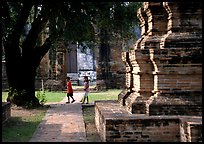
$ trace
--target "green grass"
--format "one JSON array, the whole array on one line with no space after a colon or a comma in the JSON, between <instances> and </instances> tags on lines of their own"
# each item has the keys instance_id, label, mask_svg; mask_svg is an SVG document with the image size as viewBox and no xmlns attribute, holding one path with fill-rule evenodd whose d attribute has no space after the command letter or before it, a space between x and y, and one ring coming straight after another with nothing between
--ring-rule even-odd
<instances>
[{"instance_id":1,"label":"green grass","mask_svg":"<svg viewBox=\"0 0 204 144\"><path fill-rule=\"evenodd\" d=\"M47 102L59 102L63 100L63 99L66 95L66 93L64 92L51 92L45 91L45 95L47 100Z\"/></svg>"},{"instance_id":2,"label":"green grass","mask_svg":"<svg viewBox=\"0 0 204 144\"><path fill-rule=\"evenodd\" d=\"M45 95L47 100L47 102L60 102L62 99L63 101L63 99L66 95L66 93L64 92L53 92L45 91ZM8 92L2 92L2 101L5 102L8 95ZM37 94L37 91L36 92Z\"/></svg>"},{"instance_id":3,"label":"green grass","mask_svg":"<svg viewBox=\"0 0 204 144\"><path fill-rule=\"evenodd\" d=\"M114 100L118 99L118 94L122 91L118 89L112 89L107 91L101 92L90 92L89 95L89 102L93 102L97 100ZM46 95L47 102L59 102L66 96L66 92L53 92L45 91L45 97ZM4 101L5 103L8 93L9 92L2 92L2 101Z\"/></svg>"},{"instance_id":4,"label":"green grass","mask_svg":"<svg viewBox=\"0 0 204 144\"><path fill-rule=\"evenodd\" d=\"M82 105L83 116L86 129L87 142L101 142L101 139L96 127L95 122L95 110L94 106L90 105L91 106L86 105Z\"/></svg>"},{"instance_id":5,"label":"green grass","mask_svg":"<svg viewBox=\"0 0 204 144\"><path fill-rule=\"evenodd\" d=\"M12 117L10 118L8 123L2 127L2 141L5 142L28 142L30 138L31 138L37 127L42 120L45 115L47 108L41 108L39 113L33 115L29 115ZM118 95L121 91L122 90L112 89L114 90L110 90L102 92L90 92L89 95L89 102L93 102L97 100L116 100L118 99ZM60 102L66 96L66 92L51 92L45 91L45 95L47 100L47 102ZM86 122L94 122L94 118L93 111L88 107L84 107L83 110L84 118ZM7 96L8 92L2 92L2 101L6 101Z\"/></svg>"},{"instance_id":6,"label":"green grass","mask_svg":"<svg viewBox=\"0 0 204 144\"><path fill-rule=\"evenodd\" d=\"M117 100L118 98L118 94L122 91L118 89L112 89L107 91L101 92L90 92L88 96L89 98L89 102L93 102L97 100Z\"/></svg>"},{"instance_id":7,"label":"green grass","mask_svg":"<svg viewBox=\"0 0 204 144\"><path fill-rule=\"evenodd\" d=\"M6 102L6 99L8 95L8 92L2 92L2 102Z\"/></svg>"},{"instance_id":8,"label":"green grass","mask_svg":"<svg viewBox=\"0 0 204 144\"><path fill-rule=\"evenodd\" d=\"M15 117L11 117L8 122L5 123L2 127L2 142L28 142L31 138L37 127L40 123L45 115L47 108L41 108L38 113L37 113L30 115L24 115L20 117L16 116Z\"/></svg>"},{"instance_id":9,"label":"green grass","mask_svg":"<svg viewBox=\"0 0 204 144\"><path fill-rule=\"evenodd\" d=\"M94 123L94 115L95 117L94 112L94 108L90 106L91 107L87 106L83 106L82 108L83 112L84 116L83 114L85 123Z\"/></svg>"},{"instance_id":10,"label":"green grass","mask_svg":"<svg viewBox=\"0 0 204 144\"><path fill-rule=\"evenodd\" d=\"M38 110L41 112L31 115L27 115L19 117L18 116L12 117L9 120L6 124L2 126L2 141L5 142L28 142L32 136L35 131L37 127L40 123L45 115L47 108L45 107ZM60 102L66 95L66 93L64 92L51 92L45 91L45 95L47 100L47 102ZM8 95L8 92L2 92L2 101L4 101L5 102ZM34 110L35 109L31 109L30 111ZM37 91L36 92L37 94Z\"/></svg>"}]
</instances>

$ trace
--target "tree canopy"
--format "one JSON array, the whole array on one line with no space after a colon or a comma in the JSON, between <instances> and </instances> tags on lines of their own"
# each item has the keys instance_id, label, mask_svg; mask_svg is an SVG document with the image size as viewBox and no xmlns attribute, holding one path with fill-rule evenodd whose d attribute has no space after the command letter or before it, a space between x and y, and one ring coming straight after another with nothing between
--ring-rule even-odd
<instances>
[{"instance_id":1,"label":"tree canopy","mask_svg":"<svg viewBox=\"0 0 204 144\"><path fill-rule=\"evenodd\" d=\"M80 42L85 41L94 41L97 33L97 29L99 29L102 27L110 31L115 34L119 34L122 38L131 38L131 36L135 36L133 31L136 24L138 26L138 20L136 12L141 3L131 2L73 2L53 1L49 2L45 1L11 2L7 2L3 1L3 13L2 17L3 23L3 41L6 41L10 33L18 27L16 25L20 18L25 20L21 22L21 35L24 31L23 27L26 23L30 24L31 28L37 25L41 25L41 27L37 33L41 32L43 28L48 27L50 36L54 39L58 36L63 38L69 41L76 41ZM24 17L22 17L22 13L24 13Z\"/></svg>"},{"instance_id":2,"label":"tree canopy","mask_svg":"<svg viewBox=\"0 0 204 144\"><path fill-rule=\"evenodd\" d=\"M23 105L25 101L29 103L36 104L38 103L35 97L35 82L36 70L45 54L52 48L58 39L62 39L69 42L97 42L97 38L105 29L111 37L117 36L128 39L135 36L134 31L134 26L138 24L137 14L137 10L141 3L131 2L83 2L53 1L39 1L34 0L26 1L10 1L2 0L2 30L3 36L2 43L5 54L6 68L7 75L9 86L12 90L16 89L18 94L23 96L15 96L11 91L9 101L19 105ZM43 43L39 43L39 38L44 32L47 36Z\"/></svg>"}]
</instances>

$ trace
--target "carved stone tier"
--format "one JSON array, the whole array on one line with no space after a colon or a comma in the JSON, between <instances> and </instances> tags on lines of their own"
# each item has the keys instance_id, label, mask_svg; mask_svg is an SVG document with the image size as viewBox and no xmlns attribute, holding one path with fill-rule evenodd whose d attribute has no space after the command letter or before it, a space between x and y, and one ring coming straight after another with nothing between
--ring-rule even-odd
<instances>
[{"instance_id":1,"label":"carved stone tier","mask_svg":"<svg viewBox=\"0 0 204 144\"><path fill-rule=\"evenodd\" d=\"M140 113L142 114L147 113L146 101L154 94L152 94L153 86L153 76L152 74L153 68L152 64L150 60L149 50L139 49L135 50L131 50L129 53L130 61L133 68L132 75L133 73L133 89L132 87L133 92L126 100L125 105L127 106L127 110L131 113ZM142 108L141 105L146 107L144 107Z\"/></svg>"},{"instance_id":2,"label":"carved stone tier","mask_svg":"<svg viewBox=\"0 0 204 144\"><path fill-rule=\"evenodd\" d=\"M146 14L146 12L145 12L143 7L142 7L138 9L137 15L140 21L141 33L141 38L137 40L136 44L135 45L135 49L140 49L141 45L140 47L141 43L146 36L147 35L148 25L148 19L147 21L148 18Z\"/></svg>"},{"instance_id":3,"label":"carved stone tier","mask_svg":"<svg viewBox=\"0 0 204 144\"><path fill-rule=\"evenodd\" d=\"M191 2L189 1L184 3L180 2L176 3L172 2L164 2L163 5L166 10L168 14L168 34L164 35L161 41L160 47L161 49L166 48L193 48L202 47L202 4L198 2Z\"/></svg>"},{"instance_id":4,"label":"carved stone tier","mask_svg":"<svg viewBox=\"0 0 204 144\"><path fill-rule=\"evenodd\" d=\"M183 49L172 48L170 49L162 49L158 50L158 49L151 50L151 60L155 65L155 71L153 71L154 77L154 88L153 93L155 93L154 99L150 105L149 110L149 115L178 115L176 114L183 115L197 115L201 116L202 112L202 69L201 56L202 54L200 48L194 49L187 49L183 48Z\"/></svg>"},{"instance_id":5,"label":"carved stone tier","mask_svg":"<svg viewBox=\"0 0 204 144\"><path fill-rule=\"evenodd\" d=\"M126 68L126 79L125 83L126 85L126 89L123 90L118 96L118 101L123 107L125 104L125 99L130 95L128 94L132 93L133 83L133 76L132 71L133 69L131 63L130 64L129 52L123 52L122 55L122 59L125 64Z\"/></svg>"}]
</instances>

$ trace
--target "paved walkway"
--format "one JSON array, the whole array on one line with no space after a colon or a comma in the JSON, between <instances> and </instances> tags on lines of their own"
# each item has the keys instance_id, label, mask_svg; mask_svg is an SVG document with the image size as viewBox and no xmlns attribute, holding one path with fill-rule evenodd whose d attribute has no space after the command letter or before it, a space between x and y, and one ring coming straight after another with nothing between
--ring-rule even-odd
<instances>
[{"instance_id":1,"label":"paved walkway","mask_svg":"<svg viewBox=\"0 0 204 144\"><path fill-rule=\"evenodd\" d=\"M82 104L80 103L81 97L82 99L83 93L74 93L74 97L76 101L74 103L66 104L67 98L66 96L63 101L56 103L52 103L48 105L52 106L48 110L43 120L39 125L37 129L34 134L30 140L30 142L87 142L86 135L85 126L83 118L82 109Z\"/></svg>"}]
</instances>

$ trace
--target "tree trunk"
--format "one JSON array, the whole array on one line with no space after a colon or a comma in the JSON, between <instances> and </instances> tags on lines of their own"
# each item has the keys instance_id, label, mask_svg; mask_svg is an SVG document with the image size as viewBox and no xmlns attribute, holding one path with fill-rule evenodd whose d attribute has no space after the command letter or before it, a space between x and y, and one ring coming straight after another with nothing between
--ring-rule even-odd
<instances>
[{"instance_id":1,"label":"tree trunk","mask_svg":"<svg viewBox=\"0 0 204 144\"><path fill-rule=\"evenodd\" d=\"M12 104L16 104L18 106L25 106L23 105L30 106L38 106L40 105L38 100L35 96L35 84L36 68L31 61L35 59L30 58L31 60L26 59L26 60L21 57L17 57L19 58L11 59L7 59L6 64L6 68L8 79L9 88L10 88L9 94L7 100L8 102L9 100ZM13 55L10 53L10 54L6 53L9 55ZM5 48L8 49L8 48L9 47Z\"/></svg>"},{"instance_id":2,"label":"tree trunk","mask_svg":"<svg viewBox=\"0 0 204 144\"><path fill-rule=\"evenodd\" d=\"M109 37L108 39L108 32L107 30L102 28L100 34L100 39L99 56L98 60L97 77L97 85L96 83L97 90L104 90L108 89L109 85L110 69L110 63L109 65L110 59L110 47L108 41Z\"/></svg>"},{"instance_id":3,"label":"tree trunk","mask_svg":"<svg viewBox=\"0 0 204 144\"><path fill-rule=\"evenodd\" d=\"M9 101L13 104L16 104L17 106L30 105L39 105L39 103L36 97L35 96L35 85L34 87L35 79L35 69L32 68L32 63L27 59L26 61L21 55L18 46L15 45L15 43L9 43L9 42L5 44L5 52L6 66L6 70L8 81L9 87L10 89L7 101ZM11 40L15 41L15 37Z\"/></svg>"},{"instance_id":4,"label":"tree trunk","mask_svg":"<svg viewBox=\"0 0 204 144\"><path fill-rule=\"evenodd\" d=\"M23 49L23 45L20 46L21 35L23 31L25 25L28 18L33 5L33 3L28 2L24 2L19 16L14 27L15 30L10 33L7 40L4 44L6 67L6 71L10 90L8 96L7 101L9 101L13 104L15 104L19 106L27 105L28 106L35 105L39 105L39 101L38 100L35 96L35 75L36 67L33 67L33 63L30 62L34 60L33 57L30 53L25 54L25 55L22 53ZM33 40L29 42L35 42L35 39L31 39ZM30 46L31 50L34 47ZM30 47L25 47L28 48Z\"/></svg>"}]
</instances>

